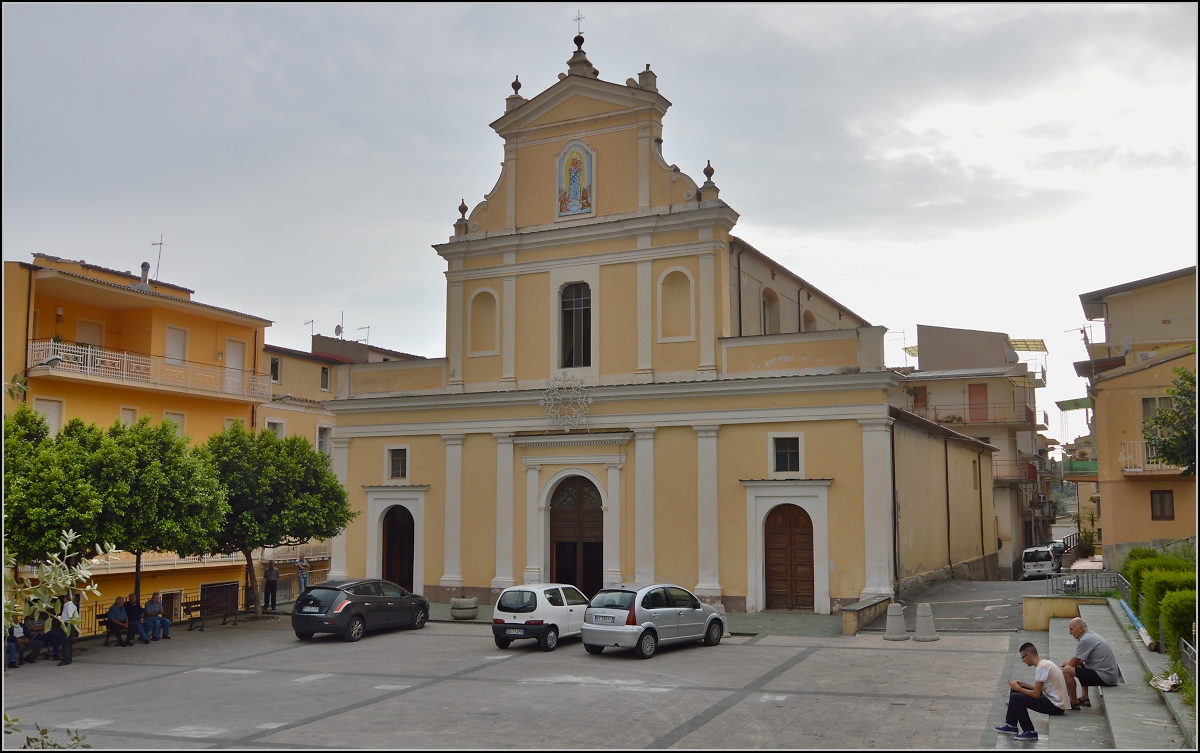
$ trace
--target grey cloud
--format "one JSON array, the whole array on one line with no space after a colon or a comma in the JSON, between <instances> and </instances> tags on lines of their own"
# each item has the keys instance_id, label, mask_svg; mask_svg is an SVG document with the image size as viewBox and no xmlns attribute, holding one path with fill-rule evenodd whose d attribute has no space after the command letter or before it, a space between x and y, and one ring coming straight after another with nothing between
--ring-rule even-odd
<instances>
[{"instance_id":1,"label":"grey cloud","mask_svg":"<svg viewBox=\"0 0 1200 753\"><path fill-rule=\"evenodd\" d=\"M1025 161L1029 166L1038 169L1058 170L1067 169L1084 172L1097 170L1111 162L1118 152L1118 146L1112 144L1084 149L1068 150L1059 150L1043 154Z\"/></svg>"},{"instance_id":2,"label":"grey cloud","mask_svg":"<svg viewBox=\"0 0 1200 753\"><path fill-rule=\"evenodd\" d=\"M1063 121L1048 121L1040 123L1021 130L1023 135L1033 138L1057 140L1070 138L1074 131L1074 124Z\"/></svg>"},{"instance_id":3,"label":"grey cloud","mask_svg":"<svg viewBox=\"0 0 1200 753\"><path fill-rule=\"evenodd\" d=\"M1197 164L1195 155L1189 153L1178 147L1162 151L1124 152L1119 158L1119 162L1122 167L1132 169L1174 169L1179 170L1193 167Z\"/></svg>"}]
</instances>

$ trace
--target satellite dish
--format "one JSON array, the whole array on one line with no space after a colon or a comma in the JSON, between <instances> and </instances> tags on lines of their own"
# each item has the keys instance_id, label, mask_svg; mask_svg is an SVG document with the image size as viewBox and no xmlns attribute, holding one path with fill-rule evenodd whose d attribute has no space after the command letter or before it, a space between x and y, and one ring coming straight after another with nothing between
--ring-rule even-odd
<instances>
[{"instance_id":1,"label":"satellite dish","mask_svg":"<svg viewBox=\"0 0 1200 753\"><path fill-rule=\"evenodd\" d=\"M336 337L341 337L343 333L343 328L340 324L335 326L334 331Z\"/></svg>"},{"instance_id":2,"label":"satellite dish","mask_svg":"<svg viewBox=\"0 0 1200 753\"><path fill-rule=\"evenodd\" d=\"M1006 363L1014 364L1018 362L1019 358L1016 352L1012 350L1007 350L1005 354L1005 359Z\"/></svg>"},{"instance_id":3,"label":"satellite dish","mask_svg":"<svg viewBox=\"0 0 1200 753\"><path fill-rule=\"evenodd\" d=\"M1131 344L1129 336L1126 336L1123 340L1121 345L1120 354L1121 356L1125 356L1130 352L1131 348Z\"/></svg>"}]
</instances>

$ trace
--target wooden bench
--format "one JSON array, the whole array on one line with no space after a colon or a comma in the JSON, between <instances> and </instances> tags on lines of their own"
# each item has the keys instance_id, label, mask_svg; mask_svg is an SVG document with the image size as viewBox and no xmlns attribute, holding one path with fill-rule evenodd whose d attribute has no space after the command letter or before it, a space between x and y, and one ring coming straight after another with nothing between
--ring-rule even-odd
<instances>
[{"instance_id":1,"label":"wooden bench","mask_svg":"<svg viewBox=\"0 0 1200 753\"><path fill-rule=\"evenodd\" d=\"M114 628L109 625L107 619L107 612L101 612L96 615L97 629L97 633L102 631L106 634L102 646L108 646L111 638L115 636L118 642L117 645L121 645L124 639L119 628Z\"/></svg>"},{"instance_id":2,"label":"wooden bench","mask_svg":"<svg viewBox=\"0 0 1200 753\"><path fill-rule=\"evenodd\" d=\"M232 616L232 626L237 626L239 611L235 605L231 607L228 599L223 597L212 599L187 601L180 604L185 614L185 619L189 620L188 632L192 630L199 621L199 631L205 631L205 619L214 618L218 615L222 616L221 625L226 625Z\"/></svg>"}]
</instances>

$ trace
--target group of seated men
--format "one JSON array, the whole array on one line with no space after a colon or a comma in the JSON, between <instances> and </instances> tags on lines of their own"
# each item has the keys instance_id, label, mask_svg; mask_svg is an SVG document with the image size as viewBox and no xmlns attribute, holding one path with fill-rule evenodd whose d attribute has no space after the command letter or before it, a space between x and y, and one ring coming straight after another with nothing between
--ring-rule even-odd
<instances>
[{"instance_id":1,"label":"group of seated men","mask_svg":"<svg viewBox=\"0 0 1200 753\"><path fill-rule=\"evenodd\" d=\"M62 632L46 629L46 621L29 614L22 623L13 625L6 634L4 641L8 668L17 668L23 664L36 662L36 657L49 646L52 652L53 659L61 661L63 644L67 637Z\"/></svg>"},{"instance_id":2,"label":"group of seated men","mask_svg":"<svg viewBox=\"0 0 1200 753\"><path fill-rule=\"evenodd\" d=\"M162 638L169 639L170 620L165 616L160 593L155 591L142 607L138 604L135 594L130 594L127 598L118 596L106 614L106 628L117 638L118 646L132 646L135 633L144 644L159 640L160 632Z\"/></svg>"}]
</instances>

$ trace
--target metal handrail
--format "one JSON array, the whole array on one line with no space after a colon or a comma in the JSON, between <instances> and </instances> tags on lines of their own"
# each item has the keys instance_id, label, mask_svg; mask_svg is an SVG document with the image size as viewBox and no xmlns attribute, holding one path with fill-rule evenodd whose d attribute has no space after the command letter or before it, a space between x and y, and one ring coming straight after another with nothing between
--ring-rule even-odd
<instances>
[{"instance_id":1,"label":"metal handrail","mask_svg":"<svg viewBox=\"0 0 1200 753\"><path fill-rule=\"evenodd\" d=\"M1033 405L1021 402L1008 403L968 403L915 406L907 410L923 418L940 423L982 423L1020 422L1036 425L1036 415Z\"/></svg>"},{"instance_id":2,"label":"metal handrail","mask_svg":"<svg viewBox=\"0 0 1200 753\"><path fill-rule=\"evenodd\" d=\"M178 389L195 392L267 399L271 399L272 389L269 375L260 375L253 372L133 352L112 350L96 346L72 344L50 340L35 340L28 343L27 366L31 369L53 357L62 359L57 365L47 367L51 372L77 374Z\"/></svg>"},{"instance_id":3,"label":"metal handrail","mask_svg":"<svg viewBox=\"0 0 1200 753\"><path fill-rule=\"evenodd\" d=\"M1121 450L1118 460L1121 464L1122 471L1134 473L1139 472L1182 470L1182 466L1169 464L1151 459L1146 441L1142 440L1121 441Z\"/></svg>"}]
</instances>

